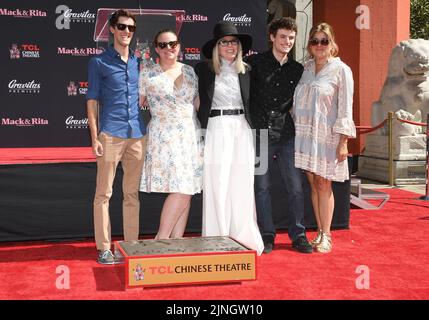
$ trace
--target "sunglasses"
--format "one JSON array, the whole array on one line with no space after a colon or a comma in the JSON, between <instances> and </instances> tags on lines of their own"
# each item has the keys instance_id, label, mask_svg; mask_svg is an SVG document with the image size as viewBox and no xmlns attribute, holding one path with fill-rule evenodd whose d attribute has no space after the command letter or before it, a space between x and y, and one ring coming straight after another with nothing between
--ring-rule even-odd
<instances>
[{"instance_id":1,"label":"sunglasses","mask_svg":"<svg viewBox=\"0 0 429 320\"><path fill-rule=\"evenodd\" d=\"M177 47L176 46L180 44L180 42L178 41L171 41L169 42L159 42L155 45L161 49L163 49L167 47L168 46L173 49Z\"/></svg>"},{"instance_id":2,"label":"sunglasses","mask_svg":"<svg viewBox=\"0 0 429 320\"><path fill-rule=\"evenodd\" d=\"M128 27L129 32L135 32L136 28L136 26L134 25L130 25L119 23L117 23L116 26L118 30L122 31L126 29Z\"/></svg>"},{"instance_id":3,"label":"sunglasses","mask_svg":"<svg viewBox=\"0 0 429 320\"><path fill-rule=\"evenodd\" d=\"M309 40L309 44L312 46L316 46L320 44L320 45L325 46L329 45L329 43L330 43L328 39L324 38L320 39L316 38L313 38Z\"/></svg>"},{"instance_id":4,"label":"sunglasses","mask_svg":"<svg viewBox=\"0 0 429 320\"><path fill-rule=\"evenodd\" d=\"M219 45L223 47L225 47L231 44L233 46L237 46L239 44L239 40L238 39L228 40L221 39L219 42Z\"/></svg>"}]
</instances>

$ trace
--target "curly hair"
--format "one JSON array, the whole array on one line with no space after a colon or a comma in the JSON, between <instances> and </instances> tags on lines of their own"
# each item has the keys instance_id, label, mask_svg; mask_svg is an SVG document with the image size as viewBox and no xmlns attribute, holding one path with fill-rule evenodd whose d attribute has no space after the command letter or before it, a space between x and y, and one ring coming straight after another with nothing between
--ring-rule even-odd
<instances>
[{"instance_id":1,"label":"curly hair","mask_svg":"<svg viewBox=\"0 0 429 320\"><path fill-rule=\"evenodd\" d=\"M282 29L291 30L296 32L297 34L297 25L296 20L290 17L283 17L272 21L269 26L269 34L275 36L276 36L277 32L277 30Z\"/></svg>"}]
</instances>

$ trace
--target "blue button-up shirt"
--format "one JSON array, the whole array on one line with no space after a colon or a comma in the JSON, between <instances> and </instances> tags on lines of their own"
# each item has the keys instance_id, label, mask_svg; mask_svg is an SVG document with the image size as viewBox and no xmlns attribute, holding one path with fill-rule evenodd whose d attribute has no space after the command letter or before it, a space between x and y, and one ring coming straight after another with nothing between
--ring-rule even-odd
<instances>
[{"instance_id":1,"label":"blue button-up shirt","mask_svg":"<svg viewBox=\"0 0 429 320\"><path fill-rule=\"evenodd\" d=\"M138 82L139 80L139 65L136 57L131 52L127 64L122 60L119 54L113 47L109 47L106 51L90 59L88 67L88 79L89 85L86 98L98 100L101 105L100 120L100 131L119 138L141 138L146 132L145 125L140 111L139 104Z\"/></svg>"}]
</instances>

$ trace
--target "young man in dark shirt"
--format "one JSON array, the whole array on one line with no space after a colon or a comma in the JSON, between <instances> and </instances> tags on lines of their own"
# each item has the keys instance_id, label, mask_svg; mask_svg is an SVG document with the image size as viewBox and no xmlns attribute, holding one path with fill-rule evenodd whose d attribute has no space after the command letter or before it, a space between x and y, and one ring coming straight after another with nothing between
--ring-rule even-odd
<instances>
[{"instance_id":1,"label":"young man in dark shirt","mask_svg":"<svg viewBox=\"0 0 429 320\"><path fill-rule=\"evenodd\" d=\"M295 20L291 18L282 18L271 22L269 29L269 35L272 42L272 49L260 54L249 57L248 62L251 66L251 86L250 113L252 122L256 129L267 129L269 142L268 149L268 169L266 173L261 175L255 175L255 192L258 224L264 241L264 253L272 252L276 232L272 216L272 212L270 188L270 175L275 155L279 166L281 175L286 188L288 223L288 234L292 241L293 248L304 253L312 253L312 247L305 234L305 228L303 224L304 214L304 200L302 184L302 172L294 166L294 148L295 128L290 112L293 102L294 90L300 79L303 71L303 66L288 56L294 44L297 31L297 26Z\"/></svg>"}]
</instances>

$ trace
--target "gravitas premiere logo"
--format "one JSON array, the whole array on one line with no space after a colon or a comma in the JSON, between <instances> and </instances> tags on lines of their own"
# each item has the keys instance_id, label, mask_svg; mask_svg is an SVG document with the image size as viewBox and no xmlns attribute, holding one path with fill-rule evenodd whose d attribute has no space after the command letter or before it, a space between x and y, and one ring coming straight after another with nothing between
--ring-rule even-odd
<instances>
[{"instance_id":1,"label":"gravitas premiere logo","mask_svg":"<svg viewBox=\"0 0 429 320\"><path fill-rule=\"evenodd\" d=\"M73 115L72 115L68 117L67 117L65 121L66 129L87 129L88 127L88 120L87 118L79 119L75 119Z\"/></svg>"},{"instance_id":2,"label":"gravitas premiere logo","mask_svg":"<svg viewBox=\"0 0 429 320\"><path fill-rule=\"evenodd\" d=\"M103 52L104 52L104 48L78 48L76 47L72 48L62 47L58 47L57 50L57 54L60 55L80 56L90 56L99 54Z\"/></svg>"},{"instance_id":3,"label":"gravitas premiere logo","mask_svg":"<svg viewBox=\"0 0 429 320\"><path fill-rule=\"evenodd\" d=\"M30 81L25 83L21 83L19 82L15 79L14 79L9 82L8 86L9 90L9 93L19 93L17 94L24 93L40 93L41 84L40 83L36 83L35 80Z\"/></svg>"},{"instance_id":4,"label":"gravitas premiere logo","mask_svg":"<svg viewBox=\"0 0 429 320\"><path fill-rule=\"evenodd\" d=\"M248 15L244 14L241 16L236 17L231 15L231 13L227 13L223 18L224 21L228 21L232 22L237 26L250 26L252 21L252 18L246 16Z\"/></svg>"},{"instance_id":5,"label":"gravitas premiere logo","mask_svg":"<svg viewBox=\"0 0 429 320\"><path fill-rule=\"evenodd\" d=\"M91 13L87 10L82 12L75 12L66 5L60 5L56 7L55 13L59 15L55 22L56 28L60 30L65 29L70 29L70 23L95 23L95 19L96 17L95 13Z\"/></svg>"},{"instance_id":6,"label":"gravitas premiere logo","mask_svg":"<svg viewBox=\"0 0 429 320\"><path fill-rule=\"evenodd\" d=\"M22 44L20 45L16 44L12 44L10 50L9 48L10 55L10 59L31 58L40 58L40 50L38 46L34 44Z\"/></svg>"},{"instance_id":7,"label":"gravitas premiere logo","mask_svg":"<svg viewBox=\"0 0 429 320\"><path fill-rule=\"evenodd\" d=\"M67 87L67 92L68 96L77 96L78 94L82 95L86 95L87 94L88 86L88 82L84 81L70 81Z\"/></svg>"},{"instance_id":8,"label":"gravitas premiere logo","mask_svg":"<svg viewBox=\"0 0 429 320\"><path fill-rule=\"evenodd\" d=\"M47 13L43 11L30 9L17 9L13 10L0 8L0 16L11 16L17 18L23 18L42 17L46 17Z\"/></svg>"}]
</instances>

